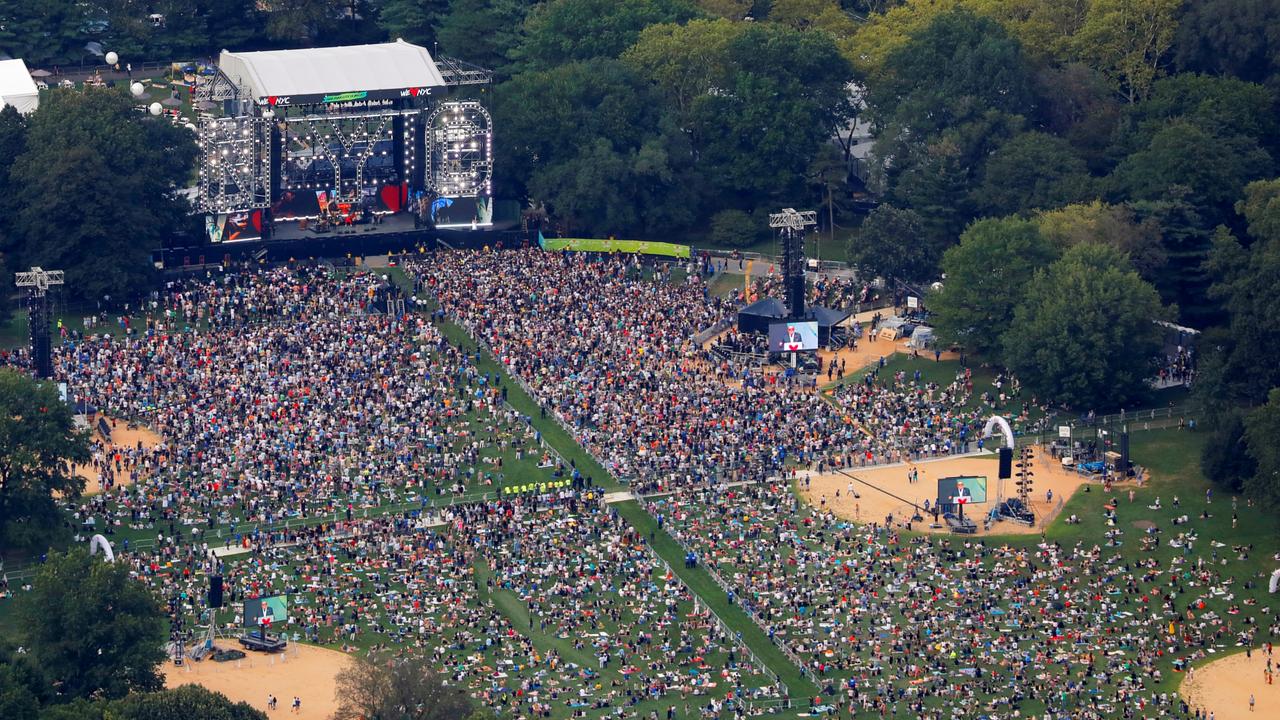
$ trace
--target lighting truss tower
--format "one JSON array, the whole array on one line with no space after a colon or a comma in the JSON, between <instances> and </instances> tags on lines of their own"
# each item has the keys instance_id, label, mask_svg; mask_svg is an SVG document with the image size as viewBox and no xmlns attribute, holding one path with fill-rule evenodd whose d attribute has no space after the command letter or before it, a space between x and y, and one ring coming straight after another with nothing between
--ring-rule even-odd
<instances>
[{"instance_id":1,"label":"lighting truss tower","mask_svg":"<svg viewBox=\"0 0 1280 720\"><path fill-rule=\"evenodd\" d=\"M467 100L441 103L426 120L426 152L430 170L426 179L428 187L438 195L449 197L489 197L492 193L492 118L480 102Z\"/></svg>"},{"instance_id":2,"label":"lighting truss tower","mask_svg":"<svg viewBox=\"0 0 1280 720\"><path fill-rule=\"evenodd\" d=\"M27 300L29 333L34 372L37 377L47 378L52 376L50 315L48 304L48 291L50 287L64 285L64 273L60 270L46 271L39 267L32 267L30 271L16 273L16 286L27 289Z\"/></svg>"},{"instance_id":3,"label":"lighting truss tower","mask_svg":"<svg viewBox=\"0 0 1280 720\"><path fill-rule=\"evenodd\" d=\"M783 282L790 318L802 318L805 312L805 278L804 235L806 226L816 226L816 211L800 211L790 208L786 208L778 213L770 213L769 218L769 226L779 230L783 246Z\"/></svg>"},{"instance_id":4,"label":"lighting truss tower","mask_svg":"<svg viewBox=\"0 0 1280 720\"><path fill-rule=\"evenodd\" d=\"M201 119L198 134L198 142L203 159L199 171L199 210L212 214L239 212L270 206L271 141L272 118L246 117L206 117Z\"/></svg>"}]
</instances>

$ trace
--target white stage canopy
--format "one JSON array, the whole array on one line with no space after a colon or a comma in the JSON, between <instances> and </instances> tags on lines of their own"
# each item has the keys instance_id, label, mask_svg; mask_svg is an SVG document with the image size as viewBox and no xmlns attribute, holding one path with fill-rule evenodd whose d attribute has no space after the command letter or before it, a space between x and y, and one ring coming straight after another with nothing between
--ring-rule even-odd
<instances>
[{"instance_id":1,"label":"white stage canopy","mask_svg":"<svg viewBox=\"0 0 1280 720\"><path fill-rule=\"evenodd\" d=\"M223 50L219 60L219 69L234 83L245 88L253 101L261 105L290 105L414 97L432 94L432 89L445 86L445 81L430 54L424 47L398 40L390 43L307 49L235 53Z\"/></svg>"}]
</instances>

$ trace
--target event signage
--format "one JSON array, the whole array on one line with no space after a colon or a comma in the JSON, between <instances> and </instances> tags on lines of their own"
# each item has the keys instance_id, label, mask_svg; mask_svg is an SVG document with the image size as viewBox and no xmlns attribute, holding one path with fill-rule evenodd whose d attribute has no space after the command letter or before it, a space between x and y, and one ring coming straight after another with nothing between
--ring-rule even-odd
<instances>
[{"instance_id":1,"label":"event signage","mask_svg":"<svg viewBox=\"0 0 1280 720\"><path fill-rule=\"evenodd\" d=\"M1068 425L1063 425L1058 427L1059 437L1063 439L1069 439L1071 436L1071 427Z\"/></svg>"},{"instance_id":2,"label":"event signage","mask_svg":"<svg viewBox=\"0 0 1280 720\"><path fill-rule=\"evenodd\" d=\"M540 234L539 243L545 251L569 251L610 253L615 252L634 254L658 255L679 258L688 258L692 255L690 246L656 241L619 240L607 239L544 238Z\"/></svg>"},{"instance_id":3,"label":"event signage","mask_svg":"<svg viewBox=\"0 0 1280 720\"><path fill-rule=\"evenodd\" d=\"M358 91L326 95L322 98L324 103L333 103L357 101L366 99L368 96L368 91Z\"/></svg>"}]
</instances>

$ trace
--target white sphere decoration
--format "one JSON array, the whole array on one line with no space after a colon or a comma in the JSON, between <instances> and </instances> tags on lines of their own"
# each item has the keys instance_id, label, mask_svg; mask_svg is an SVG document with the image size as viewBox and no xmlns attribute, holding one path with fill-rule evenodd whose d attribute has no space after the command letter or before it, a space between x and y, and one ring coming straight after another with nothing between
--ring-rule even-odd
<instances>
[{"instance_id":1,"label":"white sphere decoration","mask_svg":"<svg viewBox=\"0 0 1280 720\"><path fill-rule=\"evenodd\" d=\"M159 116L163 110L163 106L158 102L153 102L149 107L150 113L155 116Z\"/></svg>"},{"instance_id":2,"label":"white sphere decoration","mask_svg":"<svg viewBox=\"0 0 1280 720\"><path fill-rule=\"evenodd\" d=\"M135 97L140 96L145 92L144 86L139 82L133 82L130 87L131 92Z\"/></svg>"},{"instance_id":3,"label":"white sphere decoration","mask_svg":"<svg viewBox=\"0 0 1280 720\"><path fill-rule=\"evenodd\" d=\"M186 123L184 127L188 130L195 132L197 130L197 126L195 124L191 123Z\"/></svg>"},{"instance_id":4,"label":"white sphere decoration","mask_svg":"<svg viewBox=\"0 0 1280 720\"><path fill-rule=\"evenodd\" d=\"M104 59L107 65L113 66L118 63L119 58L118 54L114 51L110 51L105 54Z\"/></svg>"}]
</instances>

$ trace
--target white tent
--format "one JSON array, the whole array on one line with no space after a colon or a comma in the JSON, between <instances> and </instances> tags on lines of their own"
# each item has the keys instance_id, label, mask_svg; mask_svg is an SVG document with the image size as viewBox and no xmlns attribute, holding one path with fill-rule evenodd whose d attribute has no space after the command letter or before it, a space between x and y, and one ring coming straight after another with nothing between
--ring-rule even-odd
<instances>
[{"instance_id":1,"label":"white tent","mask_svg":"<svg viewBox=\"0 0 1280 720\"><path fill-rule=\"evenodd\" d=\"M20 113L29 114L37 109L39 102L38 90L23 60L18 59L0 61L0 109L8 105L15 107Z\"/></svg>"},{"instance_id":2,"label":"white tent","mask_svg":"<svg viewBox=\"0 0 1280 720\"><path fill-rule=\"evenodd\" d=\"M361 93L372 94L392 92L398 97L402 89L407 97L410 90L445 86L445 81L428 51L422 47L398 40L390 43L305 49L249 52L222 52L218 64L223 73L234 83L245 87L253 99L260 100L264 98L290 99L295 105L302 98L316 98L328 95Z\"/></svg>"}]
</instances>

